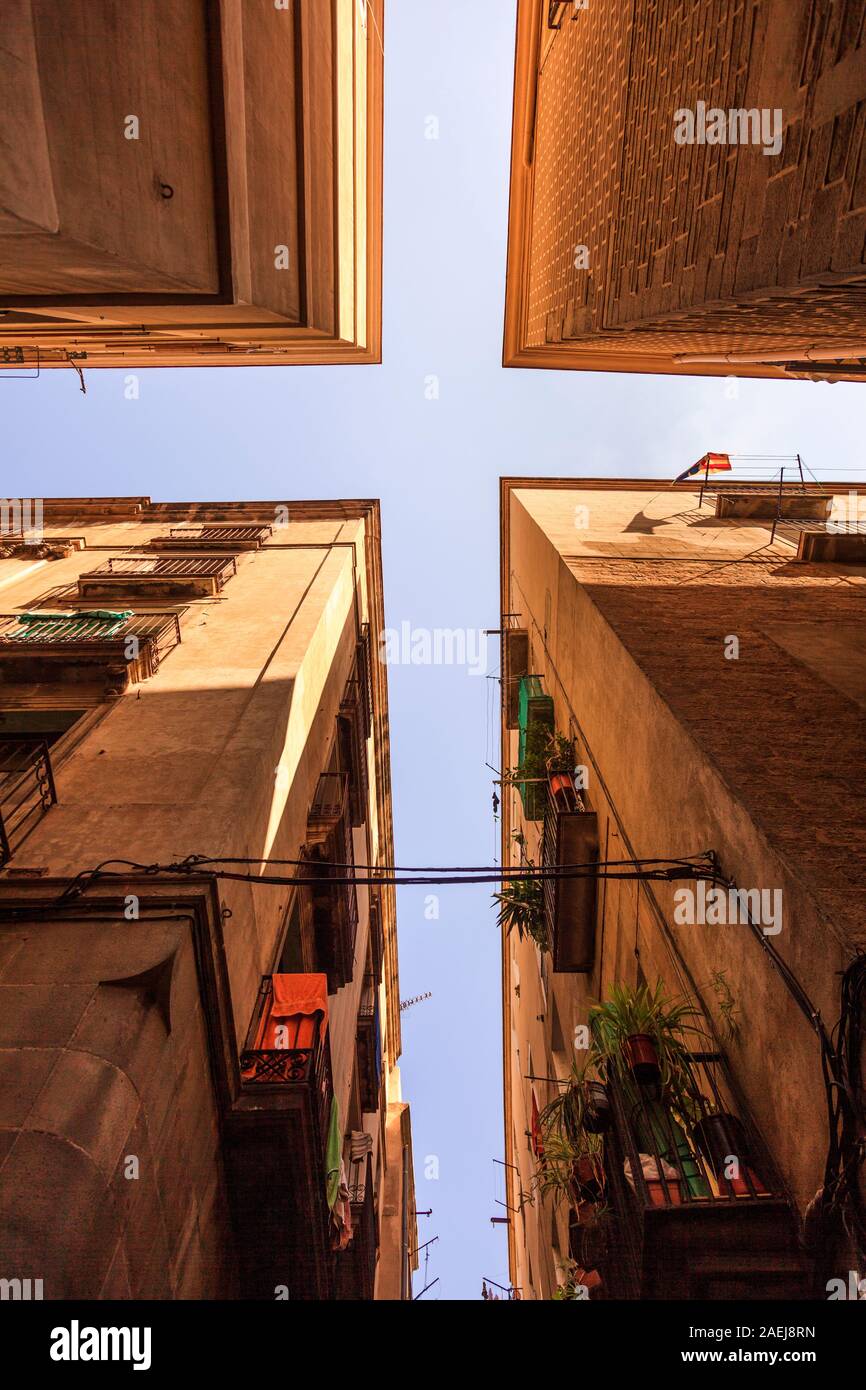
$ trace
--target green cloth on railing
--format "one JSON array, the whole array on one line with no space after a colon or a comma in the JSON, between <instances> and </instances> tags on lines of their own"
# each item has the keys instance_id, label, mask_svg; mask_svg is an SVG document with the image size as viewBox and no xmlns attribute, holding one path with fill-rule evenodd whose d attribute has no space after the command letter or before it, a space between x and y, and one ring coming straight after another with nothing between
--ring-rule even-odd
<instances>
[{"instance_id":1,"label":"green cloth on railing","mask_svg":"<svg viewBox=\"0 0 866 1390\"><path fill-rule=\"evenodd\" d=\"M97 609L55 613L35 612L26 612L14 615L22 630L8 634L9 640L26 641L50 640L54 638L71 640L78 636L89 636L104 638L115 636L133 615L133 610L108 610Z\"/></svg>"},{"instance_id":2,"label":"green cloth on railing","mask_svg":"<svg viewBox=\"0 0 866 1390\"><path fill-rule=\"evenodd\" d=\"M335 1096L331 1104L329 1126L326 1147L326 1189L328 1208L333 1210L339 1196L343 1141L340 1120L339 1105Z\"/></svg>"},{"instance_id":3,"label":"green cloth on railing","mask_svg":"<svg viewBox=\"0 0 866 1390\"><path fill-rule=\"evenodd\" d=\"M642 1107L639 1101L634 1112L639 1144L642 1150L650 1153L657 1152L661 1158L683 1174L690 1197L709 1197L712 1191L703 1176L685 1132L670 1112L658 1100L645 1100ZM647 1132L646 1119L652 1134Z\"/></svg>"}]
</instances>

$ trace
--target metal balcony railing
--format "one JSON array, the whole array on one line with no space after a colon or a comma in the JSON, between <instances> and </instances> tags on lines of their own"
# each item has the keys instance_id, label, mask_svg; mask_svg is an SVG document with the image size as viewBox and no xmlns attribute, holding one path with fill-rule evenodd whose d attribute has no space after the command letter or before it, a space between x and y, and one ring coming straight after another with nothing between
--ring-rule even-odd
<instances>
[{"instance_id":1,"label":"metal balcony railing","mask_svg":"<svg viewBox=\"0 0 866 1390\"><path fill-rule=\"evenodd\" d=\"M348 774L344 772L327 772L320 775L312 802L308 814L307 845L319 845L334 832L341 819L345 816L348 803Z\"/></svg>"},{"instance_id":2,"label":"metal balcony railing","mask_svg":"<svg viewBox=\"0 0 866 1390\"><path fill-rule=\"evenodd\" d=\"M370 626L368 622L361 625L360 636L356 649L356 674L363 722L364 736L369 738L372 727L373 703L372 658Z\"/></svg>"},{"instance_id":3,"label":"metal balcony railing","mask_svg":"<svg viewBox=\"0 0 866 1390\"><path fill-rule=\"evenodd\" d=\"M112 612L95 609L60 613L28 613L0 615L0 657L32 655L55 658L122 659L139 662L138 676L144 678L154 674L166 654L181 642L178 614L172 613L135 614L127 611ZM130 646L131 638L136 639L136 646Z\"/></svg>"},{"instance_id":4,"label":"metal balcony railing","mask_svg":"<svg viewBox=\"0 0 866 1390\"><path fill-rule=\"evenodd\" d=\"M355 1300L372 1301L374 1297L377 1256L377 1229L374 1186L371 1155L367 1154L360 1160L350 1163L347 1178L352 1217L353 1237L350 1247L338 1256L337 1283L337 1300Z\"/></svg>"},{"instance_id":5,"label":"metal balcony railing","mask_svg":"<svg viewBox=\"0 0 866 1390\"><path fill-rule=\"evenodd\" d=\"M174 558L134 555L123 555L111 558L95 569L81 574L78 580L78 591L82 600L95 599L102 595L161 593L188 596L212 596L221 592L225 584L237 572L237 561L233 555L189 558Z\"/></svg>"},{"instance_id":6,"label":"metal balcony railing","mask_svg":"<svg viewBox=\"0 0 866 1390\"><path fill-rule=\"evenodd\" d=\"M381 981L384 962L384 955L385 949L381 899L379 895L379 890L371 889L369 903L369 924L373 977L373 983L377 986Z\"/></svg>"},{"instance_id":7,"label":"metal balcony railing","mask_svg":"<svg viewBox=\"0 0 866 1390\"><path fill-rule=\"evenodd\" d=\"M722 1055L716 1051L691 1053L688 1084L678 1097L663 1093L658 1084L642 1084L610 1063L606 1078L612 1121L604 1137L605 1202L612 1215L608 1228L607 1280L613 1297L638 1298L649 1267L665 1266L665 1278L679 1278L683 1297L702 1263L722 1266L725 1261L742 1264L765 1241L768 1226L783 1231L795 1222L782 1185L761 1138L745 1108L735 1097ZM685 1246L678 1236L669 1222L698 1222ZM690 1266L683 1256L685 1247L696 1252Z\"/></svg>"},{"instance_id":8,"label":"metal balcony railing","mask_svg":"<svg viewBox=\"0 0 866 1390\"><path fill-rule=\"evenodd\" d=\"M237 572L237 561L232 557L199 557L192 559L178 559L129 556L111 557L94 570L83 573L80 578L85 579L99 577L136 577L141 576L161 578L215 576L224 580Z\"/></svg>"},{"instance_id":9,"label":"metal balcony railing","mask_svg":"<svg viewBox=\"0 0 866 1390\"><path fill-rule=\"evenodd\" d=\"M589 872L583 877L550 877L544 879L542 887L547 939L552 952L554 972L591 973L594 964L598 889L598 879ZM597 862L599 853L598 817L596 812L587 810L570 774L551 774L548 780L542 840L542 865L548 870L579 864L591 865Z\"/></svg>"},{"instance_id":10,"label":"metal balcony railing","mask_svg":"<svg viewBox=\"0 0 866 1390\"><path fill-rule=\"evenodd\" d=\"M381 1039L378 1000L378 990L372 977L369 973L364 980L358 1014L356 1040L358 1072L362 1111L372 1113L378 1109L381 1071Z\"/></svg>"},{"instance_id":11,"label":"metal balcony railing","mask_svg":"<svg viewBox=\"0 0 866 1390\"><path fill-rule=\"evenodd\" d=\"M342 770L349 775L349 803L352 826L361 826L366 822L369 785L363 702L359 678L353 674L348 680L340 706L338 721L338 730Z\"/></svg>"},{"instance_id":12,"label":"metal balcony railing","mask_svg":"<svg viewBox=\"0 0 866 1390\"><path fill-rule=\"evenodd\" d=\"M207 525L173 526L167 534L156 536L149 542L153 549L180 549L185 548L206 549L256 549L272 534L273 528L266 524L235 526Z\"/></svg>"},{"instance_id":13,"label":"metal balcony railing","mask_svg":"<svg viewBox=\"0 0 866 1390\"><path fill-rule=\"evenodd\" d=\"M358 921L357 889L354 880L354 855L349 807L349 778L344 772L329 772L320 776L308 819L306 846L311 874L317 880L310 887L312 914L318 953L333 989L339 989L353 977L355 945Z\"/></svg>"},{"instance_id":14,"label":"metal balcony railing","mask_svg":"<svg viewBox=\"0 0 866 1390\"><path fill-rule=\"evenodd\" d=\"M313 1098L319 1133L324 1147L333 1092L328 1031L323 1011L297 1021L296 1036L292 1037L292 1020L286 1021L289 1034L286 1047L262 1048L256 1045L273 1003L272 975L265 975L262 980L245 1045L240 1057L241 1083L246 1087L295 1087L304 1088Z\"/></svg>"},{"instance_id":15,"label":"metal balcony railing","mask_svg":"<svg viewBox=\"0 0 866 1390\"><path fill-rule=\"evenodd\" d=\"M18 846L37 822L57 801L56 791L48 746L45 742L3 741L0 745L0 868L6 865Z\"/></svg>"}]
</instances>

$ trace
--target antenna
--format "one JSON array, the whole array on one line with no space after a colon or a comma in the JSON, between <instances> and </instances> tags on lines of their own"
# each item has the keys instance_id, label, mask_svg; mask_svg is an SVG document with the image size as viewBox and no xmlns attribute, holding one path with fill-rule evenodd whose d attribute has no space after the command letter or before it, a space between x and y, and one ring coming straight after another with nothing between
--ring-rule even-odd
<instances>
[{"instance_id":1,"label":"antenna","mask_svg":"<svg viewBox=\"0 0 866 1390\"><path fill-rule=\"evenodd\" d=\"M402 1012L407 1010L415 1005L432 997L432 990L425 993L400 1002L400 1011Z\"/></svg>"}]
</instances>

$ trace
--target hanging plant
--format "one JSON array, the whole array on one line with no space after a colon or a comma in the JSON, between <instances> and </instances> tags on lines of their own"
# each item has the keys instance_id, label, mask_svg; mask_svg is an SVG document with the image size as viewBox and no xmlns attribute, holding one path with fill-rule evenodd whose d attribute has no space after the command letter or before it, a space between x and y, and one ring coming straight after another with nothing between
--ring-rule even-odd
<instances>
[{"instance_id":1,"label":"hanging plant","mask_svg":"<svg viewBox=\"0 0 866 1390\"><path fill-rule=\"evenodd\" d=\"M601 1114L601 1094L590 1090L594 1086L599 1086L607 1102L607 1089L588 1074L589 1064L588 1058L580 1065L575 1064L568 1082L540 1113L539 1124L544 1150L544 1163L536 1176L536 1186L542 1196L551 1194L578 1204L594 1204L602 1199L605 1188L602 1130L594 1127Z\"/></svg>"},{"instance_id":2,"label":"hanging plant","mask_svg":"<svg viewBox=\"0 0 866 1390\"><path fill-rule=\"evenodd\" d=\"M550 943L546 925L542 882L533 876L511 879L503 884L501 891L493 895L495 901L499 904L498 923L509 934L516 929L520 939L531 938L542 951L550 951ZM533 865L528 862L527 867L531 869Z\"/></svg>"}]
</instances>

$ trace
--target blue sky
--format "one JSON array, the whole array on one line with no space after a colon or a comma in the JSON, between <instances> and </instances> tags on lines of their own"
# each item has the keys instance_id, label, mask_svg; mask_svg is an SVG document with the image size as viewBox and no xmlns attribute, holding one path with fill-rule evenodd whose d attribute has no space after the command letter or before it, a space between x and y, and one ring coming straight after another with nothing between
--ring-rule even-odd
<instances>
[{"instance_id":1,"label":"blue sky","mask_svg":"<svg viewBox=\"0 0 866 1390\"><path fill-rule=\"evenodd\" d=\"M148 494L156 500L378 496L382 499L387 622L390 627L483 629L498 627L498 479L502 474L673 476L708 450L753 454L801 453L810 466L863 469L864 386L740 381L733 399L723 380L501 370L501 350L514 22L513 0L388 0L386 30L385 339L383 367L160 370L140 373L140 399L125 400L122 372L89 372L85 397L72 370L46 373L38 382L0 381L5 496ZM507 1283L505 1236L488 1222L502 1189L493 1161L502 1157L498 934L486 888L441 888L439 920L425 919L423 890L401 890L399 906L402 997L433 993L404 1016L403 1086L412 1105L418 1205L434 1214L419 1221L420 1239L440 1238L431 1249L430 1277L441 1279L427 1298L477 1299L483 1275ZM488 761L496 762L498 684L454 666L395 666L389 670L397 863L408 864L490 864L496 851ZM438 1180L424 1178L428 1155L438 1160ZM498 642L490 639L489 671L498 672ZM439 121L439 139L424 138L432 115ZM430 400L424 386L438 376L439 398Z\"/></svg>"}]
</instances>

